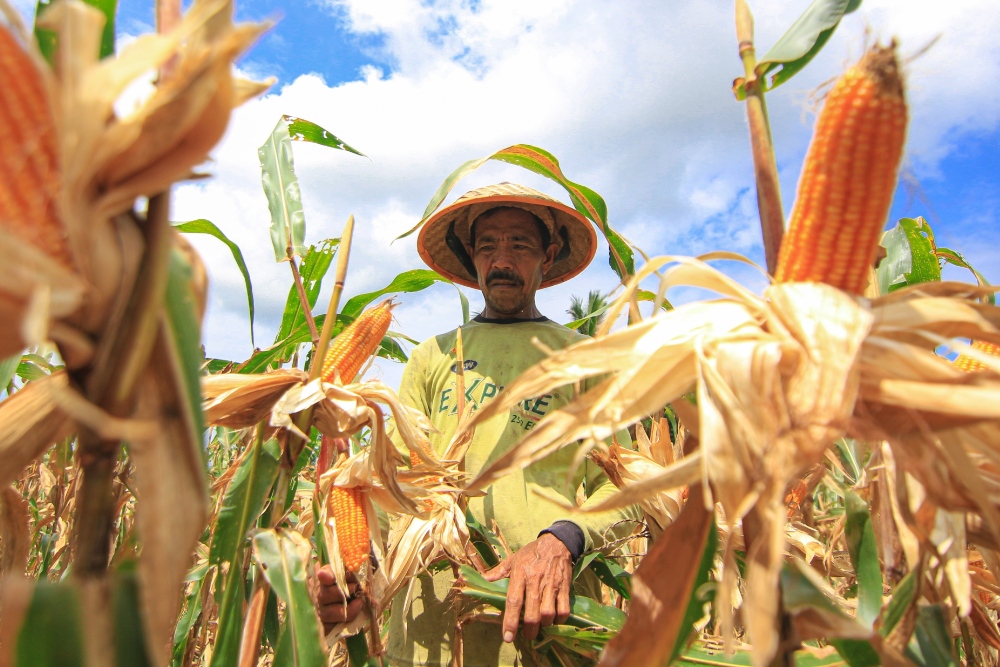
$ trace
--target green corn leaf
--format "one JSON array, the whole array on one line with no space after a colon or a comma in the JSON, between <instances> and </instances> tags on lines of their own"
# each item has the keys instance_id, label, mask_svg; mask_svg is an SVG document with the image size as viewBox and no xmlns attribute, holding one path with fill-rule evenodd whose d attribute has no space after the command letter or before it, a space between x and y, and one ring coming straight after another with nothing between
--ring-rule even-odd
<instances>
[{"instance_id":1,"label":"green corn leaf","mask_svg":"<svg viewBox=\"0 0 1000 667\"><path fill-rule=\"evenodd\" d=\"M171 663L171 667L184 667L184 660L190 637L190 631L200 615L202 607L201 603L203 587L205 583L204 574L208 572L206 567L191 592L186 598L184 610L179 619L174 631Z\"/></svg>"},{"instance_id":2,"label":"green corn leaf","mask_svg":"<svg viewBox=\"0 0 1000 667\"><path fill-rule=\"evenodd\" d=\"M676 667L728 667L732 666L747 667L753 667L753 656L751 651L746 649L737 649L733 655L727 655L720 643L712 644L700 639L696 639L682 653L672 665ZM849 664L837 653L821 657L806 651L799 651L794 654L794 663L796 667L843 667Z\"/></svg>"},{"instance_id":3,"label":"green corn leaf","mask_svg":"<svg viewBox=\"0 0 1000 667\"><path fill-rule=\"evenodd\" d=\"M479 522L467 507L466 512L466 522L470 532L470 539L488 567L495 567L500 561L498 554L506 556L506 552L498 538L488 529Z\"/></svg>"},{"instance_id":4,"label":"green corn leaf","mask_svg":"<svg viewBox=\"0 0 1000 667\"><path fill-rule=\"evenodd\" d=\"M103 59L115 53L115 42L116 34L115 23L118 0L82 0L87 4L101 11L105 18L105 22L100 45L99 57ZM52 65L57 45L57 37L55 32L39 26L39 19L51 4L51 0L38 0L36 5L34 33L40 50L47 61Z\"/></svg>"},{"instance_id":5,"label":"green corn leaf","mask_svg":"<svg viewBox=\"0 0 1000 667\"><path fill-rule=\"evenodd\" d=\"M205 429L201 396L201 368L204 362L201 346L200 324L196 315L198 308L193 286L193 269L183 253L175 249L171 255L164 306L171 340L178 359L186 398L193 421L194 430L192 442L200 442Z\"/></svg>"},{"instance_id":6,"label":"green corn leaf","mask_svg":"<svg viewBox=\"0 0 1000 667\"><path fill-rule=\"evenodd\" d=\"M398 292L419 292L437 282L450 283L450 281L430 269L413 269L399 274L385 287L376 291L354 296L346 303L338 317L345 316L355 319L361 314L366 307L376 299L386 294Z\"/></svg>"},{"instance_id":7,"label":"green corn leaf","mask_svg":"<svg viewBox=\"0 0 1000 667\"><path fill-rule=\"evenodd\" d=\"M858 580L858 605L857 620L870 628L881 611L882 595L882 579L874 532L868 505L855 491L848 491L845 498L847 515L845 529L849 555Z\"/></svg>"},{"instance_id":8,"label":"green corn leaf","mask_svg":"<svg viewBox=\"0 0 1000 667\"><path fill-rule=\"evenodd\" d=\"M571 613L565 625L583 628L588 627L600 627L615 631L621 630L626 620L625 613L614 607L602 605L592 599L582 596L571 595ZM464 565L460 567L461 575L465 583L460 590L463 594L491 605L501 610L505 609L507 591L509 580L505 579L495 582L489 582L474 569Z\"/></svg>"},{"instance_id":9,"label":"green corn leaf","mask_svg":"<svg viewBox=\"0 0 1000 667\"><path fill-rule=\"evenodd\" d=\"M172 223L177 230L186 233L196 233L210 235L225 244L230 250L244 280L248 304L251 344L254 345L254 336L253 329L255 310L253 291L250 275L241 250L237 244L232 241L213 223L206 219L199 219L186 222Z\"/></svg>"},{"instance_id":10,"label":"green corn leaf","mask_svg":"<svg viewBox=\"0 0 1000 667\"><path fill-rule=\"evenodd\" d=\"M21 355L15 355L8 358L0 360L0 392L5 391L10 383L13 379L18 369L22 359Z\"/></svg>"},{"instance_id":11,"label":"green corn leaf","mask_svg":"<svg viewBox=\"0 0 1000 667\"><path fill-rule=\"evenodd\" d=\"M608 241L610 252L609 264L622 280L635 272L633 250L608 224L606 203L599 194L587 187L571 181L565 177L555 156L543 149L525 144L518 144L498 151L487 157L468 161L462 164L447 177L431 199L419 223L398 238L403 238L418 230L438 208L458 181L490 160L496 160L519 166L556 182L566 190L575 208L592 222Z\"/></svg>"},{"instance_id":12,"label":"green corn leaf","mask_svg":"<svg viewBox=\"0 0 1000 667\"><path fill-rule=\"evenodd\" d=\"M304 289L311 309L315 307L322 286L322 282L331 265L339 243L339 238L331 238L310 247L303 258L302 264L299 268ZM289 289L280 327L275 339L275 343L287 337L297 328L305 322L305 317L297 289L294 284Z\"/></svg>"},{"instance_id":13,"label":"green corn leaf","mask_svg":"<svg viewBox=\"0 0 1000 667\"><path fill-rule=\"evenodd\" d=\"M225 561L232 563L241 562L239 555L244 545L248 532L263 510L267 495L276 480L280 458L280 447L276 439L271 439L259 445L255 444L251 455L243 460L232 479L224 495L210 547L209 562L216 566Z\"/></svg>"},{"instance_id":14,"label":"green corn leaf","mask_svg":"<svg viewBox=\"0 0 1000 667\"><path fill-rule=\"evenodd\" d=\"M948 248L938 247L936 253L938 257L948 263L961 268L964 268L972 272L977 281L980 286L989 286L990 284L981 273L977 270L958 252ZM989 305L996 305L996 294L991 292L988 298Z\"/></svg>"},{"instance_id":15,"label":"green corn leaf","mask_svg":"<svg viewBox=\"0 0 1000 667\"><path fill-rule=\"evenodd\" d=\"M240 465L223 499L212 540L209 556L210 563L217 564L228 562L230 566L220 595L216 594L219 605L217 637L210 667L230 667L236 664L243 625L243 607L245 599L244 556L248 531L261 513L268 493L275 481L280 458L280 448L276 439L255 443L252 453Z\"/></svg>"},{"instance_id":16,"label":"green corn leaf","mask_svg":"<svg viewBox=\"0 0 1000 667\"><path fill-rule=\"evenodd\" d=\"M84 667L83 635L79 597L76 587L66 580L56 583L43 580L35 584L30 603L17 636L15 666L20 667Z\"/></svg>"},{"instance_id":17,"label":"green corn leaf","mask_svg":"<svg viewBox=\"0 0 1000 667\"><path fill-rule=\"evenodd\" d=\"M221 596L216 595L219 607L216 635L210 667L236 667L239 655L239 647L243 626L243 609L247 596L246 585L242 563L230 568L225 577L225 581Z\"/></svg>"},{"instance_id":18,"label":"green corn leaf","mask_svg":"<svg viewBox=\"0 0 1000 667\"><path fill-rule=\"evenodd\" d=\"M923 218L901 218L895 227L884 234L880 243L886 249L887 255L876 270L880 293L885 294L909 285L932 281L939 281L941 276L933 233L930 227Z\"/></svg>"},{"instance_id":19,"label":"green corn leaf","mask_svg":"<svg viewBox=\"0 0 1000 667\"><path fill-rule=\"evenodd\" d=\"M834 32L843 16L856 10L861 5L861 0L815 0L764 56L758 62L755 69L756 74L767 89L773 89L786 82L805 67L822 49ZM738 99L743 100L746 95L742 80L737 78L737 84L734 88ZM768 85L765 75L774 72Z\"/></svg>"},{"instance_id":20,"label":"green corn leaf","mask_svg":"<svg viewBox=\"0 0 1000 667\"><path fill-rule=\"evenodd\" d=\"M591 565L591 568L600 580L603 583L627 600L630 599L632 575L613 561L608 559L602 554L598 554L598 556Z\"/></svg>"},{"instance_id":21,"label":"green corn leaf","mask_svg":"<svg viewBox=\"0 0 1000 667\"><path fill-rule=\"evenodd\" d=\"M280 262L305 253L305 218L301 200L301 192L295 172L291 140L287 121L282 116L266 141L258 150L262 176L262 183L271 216L270 232L272 245L276 261Z\"/></svg>"},{"instance_id":22,"label":"green corn leaf","mask_svg":"<svg viewBox=\"0 0 1000 667\"><path fill-rule=\"evenodd\" d=\"M601 651L615 633L606 629L597 627L581 628L565 625L554 625L541 629L544 637L587 659L593 660L598 658Z\"/></svg>"},{"instance_id":23,"label":"green corn leaf","mask_svg":"<svg viewBox=\"0 0 1000 667\"><path fill-rule=\"evenodd\" d=\"M253 539L255 561L259 564L274 593L284 602L286 611L285 621L291 640L291 651L289 664L298 667L308 667L325 664L325 657L322 650L322 628L308 590L306 573L311 551L307 540L294 531L280 531L269 529L256 532Z\"/></svg>"},{"instance_id":24,"label":"green corn leaf","mask_svg":"<svg viewBox=\"0 0 1000 667\"><path fill-rule=\"evenodd\" d=\"M138 578L136 574L128 568L123 568L115 574L112 595L114 622L114 640L117 665L132 667L150 667L142 622ZM134 562L127 565L133 566Z\"/></svg>"},{"instance_id":25,"label":"green corn leaf","mask_svg":"<svg viewBox=\"0 0 1000 667\"><path fill-rule=\"evenodd\" d=\"M368 157L344 142L320 126L310 121L285 114L283 118L288 127L288 132L292 141L303 141L333 148L356 154L360 156Z\"/></svg>"},{"instance_id":26,"label":"green corn leaf","mask_svg":"<svg viewBox=\"0 0 1000 667\"><path fill-rule=\"evenodd\" d=\"M955 654L944 610L941 604L923 606L919 611L918 618L913 638L906 650L906 656L922 667L957 667L959 662Z\"/></svg>"},{"instance_id":27,"label":"green corn leaf","mask_svg":"<svg viewBox=\"0 0 1000 667\"><path fill-rule=\"evenodd\" d=\"M351 667L379 667L379 663L370 654L367 640L364 631L346 638L345 642L347 647Z\"/></svg>"},{"instance_id":28,"label":"green corn leaf","mask_svg":"<svg viewBox=\"0 0 1000 667\"><path fill-rule=\"evenodd\" d=\"M897 585L893 591L892 597L883 614L883 619L879 630L882 637L888 637L902 619L907 610L913 602L917 589L917 578L915 574L916 570L911 570Z\"/></svg>"}]
</instances>

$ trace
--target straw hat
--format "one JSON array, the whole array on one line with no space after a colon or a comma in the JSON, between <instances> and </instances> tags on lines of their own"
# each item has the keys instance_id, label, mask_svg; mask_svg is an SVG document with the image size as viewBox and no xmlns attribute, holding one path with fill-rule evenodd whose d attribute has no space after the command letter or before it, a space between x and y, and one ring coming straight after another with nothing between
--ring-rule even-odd
<instances>
[{"instance_id":1,"label":"straw hat","mask_svg":"<svg viewBox=\"0 0 1000 667\"><path fill-rule=\"evenodd\" d=\"M568 280L583 271L593 258L596 251L596 233L587 219L575 210L533 189L512 183L506 182L468 191L450 205L431 216L421 229L417 242L418 251L425 263L438 273L459 284L478 289L478 282L472 261L466 250L470 240L470 228L475 219L490 209L503 206L520 208L535 214L548 228L552 241L560 246L555 261L543 278L539 288L548 287Z\"/></svg>"}]
</instances>

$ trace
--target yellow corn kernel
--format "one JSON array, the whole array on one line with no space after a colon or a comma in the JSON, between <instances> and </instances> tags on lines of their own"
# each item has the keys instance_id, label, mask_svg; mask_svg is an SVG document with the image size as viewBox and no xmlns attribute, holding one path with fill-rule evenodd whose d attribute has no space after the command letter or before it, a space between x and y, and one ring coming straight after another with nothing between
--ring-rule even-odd
<instances>
[{"instance_id":1,"label":"yellow corn kernel","mask_svg":"<svg viewBox=\"0 0 1000 667\"><path fill-rule=\"evenodd\" d=\"M325 382L333 382L335 376L338 372L342 383L347 384L352 382L366 361L374 354L389 328L392 317L391 312L395 305L390 299L364 312L341 332L331 343L324 362L321 374Z\"/></svg>"},{"instance_id":2,"label":"yellow corn kernel","mask_svg":"<svg viewBox=\"0 0 1000 667\"><path fill-rule=\"evenodd\" d=\"M42 77L33 60L7 28L0 22L0 153L0 232L9 233L31 244L68 267L71 263L67 242L58 216L57 199L60 186L57 156L57 135Z\"/></svg>"},{"instance_id":3,"label":"yellow corn kernel","mask_svg":"<svg viewBox=\"0 0 1000 667\"><path fill-rule=\"evenodd\" d=\"M956 368L968 372L975 372L988 369L985 365L976 360L971 357L964 355L960 355L954 362ZM989 342L977 340L973 340L970 347L983 352L992 356L1000 357L1000 346Z\"/></svg>"},{"instance_id":4,"label":"yellow corn kernel","mask_svg":"<svg viewBox=\"0 0 1000 667\"><path fill-rule=\"evenodd\" d=\"M854 294L863 293L893 197L906 134L907 110L893 44L888 47L874 47L837 81L824 103L804 165L788 229L782 241L775 278L777 282L804 281L825 283Z\"/></svg>"},{"instance_id":5,"label":"yellow corn kernel","mask_svg":"<svg viewBox=\"0 0 1000 667\"><path fill-rule=\"evenodd\" d=\"M363 490L358 487L347 488L333 486L330 491L327 501L328 515L334 517L337 540L346 570L357 573L370 552L370 538L367 517L363 501Z\"/></svg>"}]
</instances>

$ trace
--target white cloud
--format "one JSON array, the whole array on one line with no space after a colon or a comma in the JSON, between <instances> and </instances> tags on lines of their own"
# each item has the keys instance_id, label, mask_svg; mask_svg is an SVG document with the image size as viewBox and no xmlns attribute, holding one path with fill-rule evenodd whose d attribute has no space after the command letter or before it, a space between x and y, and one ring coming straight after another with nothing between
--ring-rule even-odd
<instances>
[{"instance_id":1,"label":"white cloud","mask_svg":"<svg viewBox=\"0 0 1000 667\"><path fill-rule=\"evenodd\" d=\"M370 160L308 144L295 144L296 167L301 181L310 243L338 233L350 212L359 220L346 292L352 294L381 287L401 270L422 267L412 237L389 245L390 240L413 225L442 179L461 163L520 141L542 146L559 157L567 175L605 195L613 224L652 255L730 249L761 259L744 110L728 89L739 72L730 2L683 2L564 0L557 2L483 0L479 2L398 0L341 0L330 5L351 31L380 36L390 71L366 68L361 80L330 87L318 76L304 75L237 111L228 134L215 153L215 180L177 187L175 219L211 218L244 249L253 275L258 307L258 345L271 342L290 281L288 268L274 263L267 236L268 212L260 184L256 150L282 113L314 120L370 156ZM1000 119L1000 91L986 83L1000 79L1000 49L990 37L1000 25L991 0L968 0L945 3L869 0L857 14L849 16L819 58L797 78L768 97L787 209L791 205L800 162L811 130L811 116L805 112L807 94L861 52L867 26L878 36L897 35L904 55L915 52L939 32L944 36L927 54L908 65L912 108L909 163L918 175L933 176L940 160L969 134L995 129ZM214 280L206 343L210 354L244 359L249 352L242 281L224 247L208 238L198 240ZM440 284L422 295L404 295L395 327L420 340L457 324L460 310L454 288ZM538 294L542 311L562 321L571 294L615 287L603 245L592 267L578 279ZM758 41L763 52L804 7L802 2L755 3ZM563 197L558 186L509 165L495 164L458 183L454 195L490 181L515 180ZM400 368L380 363L385 379L395 382Z\"/></svg>"}]
</instances>

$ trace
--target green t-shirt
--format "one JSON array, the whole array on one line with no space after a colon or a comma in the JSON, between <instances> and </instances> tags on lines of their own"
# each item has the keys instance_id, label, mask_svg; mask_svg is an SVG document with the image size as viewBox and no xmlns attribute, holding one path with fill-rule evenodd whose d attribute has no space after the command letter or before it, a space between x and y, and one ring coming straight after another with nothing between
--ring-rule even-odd
<instances>
[{"instance_id":1,"label":"green t-shirt","mask_svg":"<svg viewBox=\"0 0 1000 667\"><path fill-rule=\"evenodd\" d=\"M597 502L616 491L592 462L574 466L575 446L567 446L527 468L510 473L489 487L485 496L470 499L469 507L475 517L489 527L494 520L512 550L518 550L557 520L571 520L583 530L587 547L603 543L607 529L623 519L639 519L637 510L570 516L546 496L575 504L578 488L586 491L588 503ZM562 349L587 337L543 317L537 320L489 320L479 317L462 327L466 402L478 407L492 400L526 369L547 356L532 340L536 339L547 349ZM439 432L430 434L431 446L441 455L458 426L456 330L428 339L413 350L404 372L399 393L402 401L426 414ZM443 598L453 578L449 569L416 587L404 624L401 615L403 605L394 603L389 641L389 662L394 665L451 665L450 650L454 618ZM466 457L466 470L473 476L516 444L546 415L570 403L577 395L577 388L570 386L521 402L506 414L498 415L478 425ZM466 630L465 666L516 664L512 648L500 645L500 625L472 624L486 627ZM475 642L469 643L469 632L483 636Z\"/></svg>"}]
</instances>

